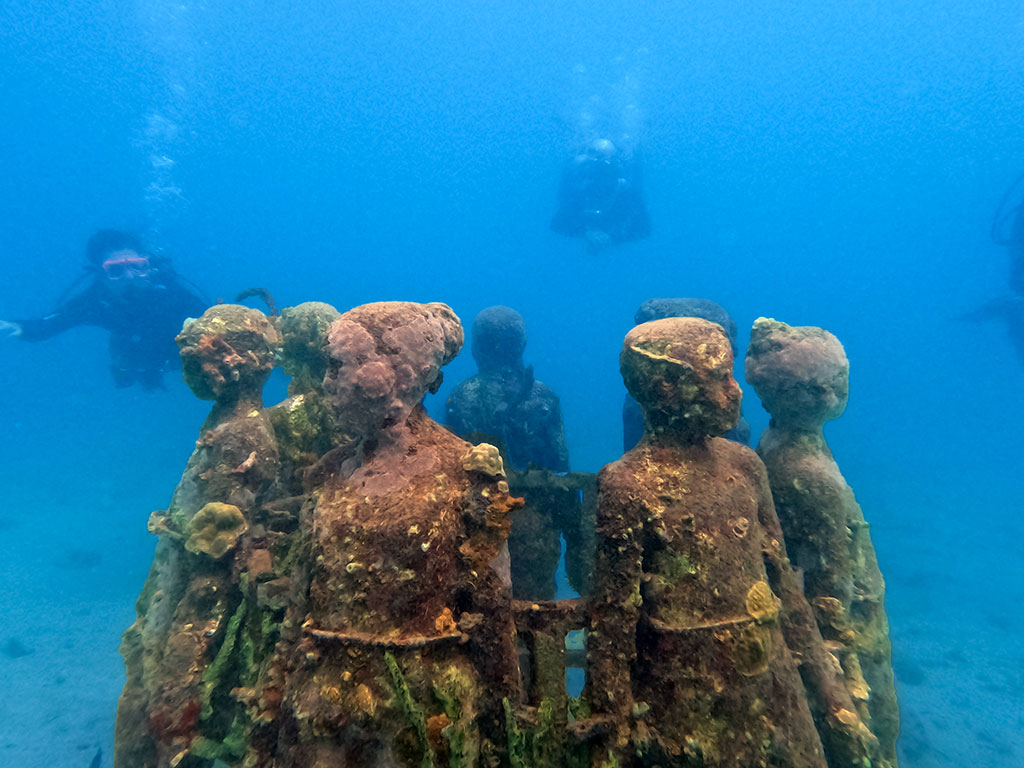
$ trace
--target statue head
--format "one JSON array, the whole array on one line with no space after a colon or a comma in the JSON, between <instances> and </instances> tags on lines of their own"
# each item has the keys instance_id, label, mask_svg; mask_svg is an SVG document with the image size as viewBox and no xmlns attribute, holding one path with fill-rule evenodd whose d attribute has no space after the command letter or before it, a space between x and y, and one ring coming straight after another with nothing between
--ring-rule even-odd
<instances>
[{"instance_id":1,"label":"statue head","mask_svg":"<svg viewBox=\"0 0 1024 768\"><path fill-rule=\"evenodd\" d=\"M729 340L720 325L699 318L679 317L656 320L636 326L626 336L620 356L620 368L626 387L645 412L645 437L692 442L709 435L720 436L737 423L740 414L741 391L732 374L733 356Z\"/></svg>"},{"instance_id":2,"label":"statue head","mask_svg":"<svg viewBox=\"0 0 1024 768\"><path fill-rule=\"evenodd\" d=\"M699 298L654 298L644 301L636 311L634 322L637 324L670 317L695 317L702 318L721 325L728 335L735 356L736 348L737 326L725 308L712 300Z\"/></svg>"},{"instance_id":3,"label":"statue head","mask_svg":"<svg viewBox=\"0 0 1024 768\"><path fill-rule=\"evenodd\" d=\"M307 302L282 310L279 326L282 338L282 361L285 373L292 378L288 394L297 394L320 389L328 366L329 356L327 351L329 327L341 315L333 306L319 302Z\"/></svg>"},{"instance_id":4,"label":"statue head","mask_svg":"<svg viewBox=\"0 0 1024 768\"><path fill-rule=\"evenodd\" d=\"M745 366L747 382L752 386L777 426L800 429L819 429L826 421L837 418L844 411L848 396L849 365L842 345L834 335L818 327L793 327L773 319L759 318L753 325Z\"/></svg>"},{"instance_id":5,"label":"statue head","mask_svg":"<svg viewBox=\"0 0 1024 768\"><path fill-rule=\"evenodd\" d=\"M526 345L526 328L524 319L517 311L505 306L497 305L482 310L475 318L472 328L472 354L481 373L508 368L521 368L523 364L522 356Z\"/></svg>"},{"instance_id":6,"label":"statue head","mask_svg":"<svg viewBox=\"0 0 1024 768\"><path fill-rule=\"evenodd\" d=\"M260 398L263 386L273 369L281 342L277 331L269 319L260 311L239 305L223 305L212 306L200 318L187 320L182 331L176 338L181 354L184 379L199 399L227 402L243 399Z\"/></svg>"},{"instance_id":7,"label":"statue head","mask_svg":"<svg viewBox=\"0 0 1024 768\"><path fill-rule=\"evenodd\" d=\"M324 382L325 397L341 429L356 437L371 438L404 425L407 418L428 392L436 392L442 381L441 368L454 358L463 345L463 330L457 315L443 303L381 302L359 306L343 314L331 324L328 336L328 352L330 359Z\"/></svg>"}]
</instances>

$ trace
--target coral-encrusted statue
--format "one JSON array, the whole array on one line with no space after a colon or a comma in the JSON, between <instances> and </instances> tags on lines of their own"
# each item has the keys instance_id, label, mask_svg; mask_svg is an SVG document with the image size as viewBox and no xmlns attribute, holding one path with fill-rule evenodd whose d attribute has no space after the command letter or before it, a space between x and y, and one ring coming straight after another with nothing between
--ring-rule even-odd
<instances>
[{"instance_id":1,"label":"coral-encrusted statue","mask_svg":"<svg viewBox=\"0 0 1024 768\"><path fill-rule=\"evenodd\" d=\"M332 306L322 302L306 302L282 310L279 328L282 339L282 360L284 371L291 379L288 390L288 395L295 395L310 391L320 391L330 358L327 349L329 327L341 314Z\"/></svg>"},{"instance_id":2,"label":"coral-encrusted statue","mask_svg":"<svg viewBox=\"0 0 1024 768\"><path fill-rule=\"evenodd\" d=\"M464 341L460 321L446 305L391 302L361 306L344 314L329 327L330 362L324 383L325 399L338 426L354 443L328 477L312 511L308 602L286 689L275 765L280 768L360 766L498 765L505 748L505 706L516 707L520 688L508 570L507 538L510 512L518 503L509 496L499 452L489 445L473 447L430 419L420 401L441 384L441 368L455 356Z\"/></svg>"},{"instance_id":3,"label":"coral-encrusted statue","mask_svg":"<svg viewBox=\"0 0 1024 768\"><path fill-rule=\"evenodd\" d=\"M639 445L599 473L598 539L588 647L589 697L596 717L611 720L608 748L623 765L698 766L826 766L826 760L797 667L782 631L786 613L803 598L791 589L772 591L781 571L788 571L763 464L751 449L720 437L738 421L741 392L732 375L733 357L729 340L719 325L697 318L669 318L639 325L627 334L620 358L623 381L644 410L646 431Z\"/></svg>"},{"instance_id":4,"label":"coral-encrusted statue","mask_svg":"<svg viewBox=\"0 0 1024 768\"><path fill-rule=\"evenodd\" d=\"M849 365L841 343L831 333L815 327L795 327L760 317L753 326L746 364L746 376L773 419L761 437L758 451L767 466L774 501L793 563L803 570L805 594L813 607L821 633L840 660L848 689L863 720L880 741L882 760L875 765L894 765L899 724L890 655L887 620L883 606L884 585L862 512L831 454L824 437L822 426L842 413L847 402Z\"/></svg>"},{"instance_id":5,"label":"coral-encrusted statue","mask_svg":"<svg viewBox=\"0 0 1024 768\"><path fill-rule=\"evenodd\" d=\"M149 519L160 540L134 623L123 639L128 678L118 709L114 768L336 768L346 766L504 768L582 764L802 768L887 766L850 695L883 736L880 690L868 672L884 628L878 573L855 506L821 440L814 397L787 411L788 389L761 448L786 445L785 436L799 436L792 486L814 492L787 502L787 514L825 490L806 517L831 509L818 532L794 545L815 591L817 615L843 666L830 654L785 550L764 467L752 450L721 438L740 412L729 341L718 325L690 317L643 323L628 334L620 360L627 387L644 409L646 432L639 445L600 473L598 550L593 601L512 602L508 543L510 515L522 502L511 495L498 448L467 443L429 419L421 403L464 341L458 317L444 304L368 304L341 315L326 304L305 304L285 311L279 322L241 306L218 306L187 325L179 338L186 380L198 396L215 402L169 508ZM587 699L568 706L565 698L566 633L585 626L589 614ZM287 400L264 410L261 387L277 361L293 377ZM775 337L761 339L755 327L755 379L767 388L777 367ZM521 486L570 492L580 480L521 472ZM819 560L836 553L833 523L843 515L854 538L833 566ZM797 385L815 394L822 377L797 377ZM826 366L836 391L845 391L845 373Z\"/></svg>"},{"instance_id":6,"label":"coral-encrusted statue","mask_svg":"<svg viewBox=\"0 0 1024 768\"><path fill-rule=\"evenodd\" d=\"M213 710L218 695L216 650L232 631L230 619L244 600L237 587L241 573L257 577L269 560L266 550L253 545L252 529L257 508L274 490L278 473L278 453L270 424L262 410L261 390L273 366L280 338L270 321L260 312L240 306L224 305L208 309L200 319L189 321L178 338L186 381L198 397L215 401L167 512L152 514L149 529L160 537L152 569L137 604L138 618L125 634L122 647L127 669L127 681L118 707L115 759L117 768L150 768L179 765L188 756L218 757L216 745L222 738Z\"/></svg>"}]
</instances>

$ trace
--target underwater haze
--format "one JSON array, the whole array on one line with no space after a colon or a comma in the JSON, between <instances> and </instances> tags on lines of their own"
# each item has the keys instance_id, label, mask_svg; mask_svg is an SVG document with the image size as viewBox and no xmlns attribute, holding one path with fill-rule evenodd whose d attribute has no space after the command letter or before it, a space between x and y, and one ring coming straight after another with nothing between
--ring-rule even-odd
<instances>
[{"instance_id":1,"label":"underwater haze","mask_svg":"<svg viewBox=\"0 0 1024 768\"><path fill-rule=\"evenodd\" d=\"M761 316L828 329L844 344L851 366L850 404L825 434L865 513L884 574L902 720L902 767L1024 766L1024 449L1024 366L1001 324L958 319L1007 292L1008 253L989 236L1005 192L1024 169L1024 2L1016 0L910 2L517 0L179 3L168 0L7 0L0 9L3 174L0 178L0 320L44 314L82 271L86 238L104 226L138 232L214 300L264 286L282 307L316 299L347 309L378 300L444 301L468 328L481 308L502 303L522 312L529 332L526 361L560 397L572 469L591 472L622 455L620 346L640 302L653 297L703 297L726 306L740 328L737 380L752 321ZM28 768L110 766L114 712L125 673L117 647L151 562L156 539L145 530L149 512L166 507L208 410L174 373L165 390L116 389L109 376L105 333L80 327L39 345L2 337L0 481L0 674L9 686L0 706L0 764ZM563 167L582 143L611 134L642 149L651 235L598 252L549 230ZM453 386L476 371L466 347L427 406L438 420ZM746 385L744 408L756 441L768 418ZM266 400L284 395L284 376L275 373Z\"/></svg>"}]
</instances>

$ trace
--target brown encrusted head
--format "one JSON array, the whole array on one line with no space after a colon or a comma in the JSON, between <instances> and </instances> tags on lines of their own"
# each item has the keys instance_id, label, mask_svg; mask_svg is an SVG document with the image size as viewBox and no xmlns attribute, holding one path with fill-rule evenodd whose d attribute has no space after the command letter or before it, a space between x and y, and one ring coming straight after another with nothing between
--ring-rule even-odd
<instances>
[{"instance_id":1,"label":"brown encrusted head","mask_svg":"<svg viewBox=\"0 0 1024 768\"><path fill-rule=\"evenodd\" d=\"M678 317L658 320L637 325L626 336L620 357L620 369L627 388L644 410L646 436L691 441L710 435L722 435L738 421L742 393L732 374L733 358L730 341L720 325L698 318Z\"/></svg>"},{"instance_id":2,"label":"brown encrusted head","mask_svg":"<svg viewBox=\"0 0 1024 768\"><path fill-rule=\"evenodd\" d=\"M188 321L176 339L181 353L184 379L193 392L201 399L225 402L237 399L258 396L275 363L276 354L280 347L280 337L270 320L260 311L242 306L225 304L211 307L199 318Z\"/></svg>"},{"instance_id":3,"label":"brown encrusted head","mask_svg":"<svg viewBox=\"0 0 1024 768\"><path fill-rule=\"evenodd\" d=\"M848 396L849 365L842 345L834 335L818 327L793 327L773 319L759 318L753 325L746 361L746 379L754 389L777 426L800 429L818 429L827 421L838 417L844 411Z\"/></svg>"},{"instance_id":4,"label":"brown encrusted head","mask_svg":"<svg viewBox=\"0 0 1024 768\"><path fill-rule=\"evenodd\" d=\"M331 324L329 333L328 351L331 359L324 381L325 394L341 427L351 434L368 437L388 428L402 424L427 393L436 391L441 382L441 368L452 360L461 348L464 340L462 325L453 311L443 303L380 302L357 307L345 313Z\"/></svg>"}]
</instances>

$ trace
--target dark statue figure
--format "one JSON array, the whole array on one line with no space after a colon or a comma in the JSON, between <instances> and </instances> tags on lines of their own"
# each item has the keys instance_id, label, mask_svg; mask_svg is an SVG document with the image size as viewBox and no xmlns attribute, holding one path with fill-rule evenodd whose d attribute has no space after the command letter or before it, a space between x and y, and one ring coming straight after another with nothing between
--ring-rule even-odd
<instances>
[{"instance_id":1,"label":"dark statue figure","mask_svg":"<svg viewBox=\"0 0 1024 768\"><path fill-rule=\"evenodd\" d=\"M510 483L514 492L526 498L527 506L514 516L510 540L514 594L519 599L553 599L555 594L555 573L561 552L560 533L570 539L578 529L576 495L571 489L559 489L546 482L542 489L534 483L531 491L518 486L517 475L533 468L559 473L568 473L569 463L558 397L549 387L534 378L532 366L524 365L523 354L526 344L526 326L521 314L507 307L495 306L482 310L473 322L472 352L480 372L457 386L447 402L447 424L457 435L493 438L505 448L510 466Z\"/></svg>"},{"instance_id":2,"label":"dark statue figure","mask_svg":"<svg viewBox=\"0 0 1024 768\"><path fill-rule=\"evenodd\" d=\"M551 388L534 378L533 367L524 365L523 354L526 344L526 325L521 315L509 307L495 306L482 310L474 321L472 329L472 353L479 372L456 387L447 402L447 425L456 433L462 435L480 432L499 438L504 444L512 470L525 470L534 465L558 472L568 472L569 462L558 397Z\"/></svg>"}]
</instances>

